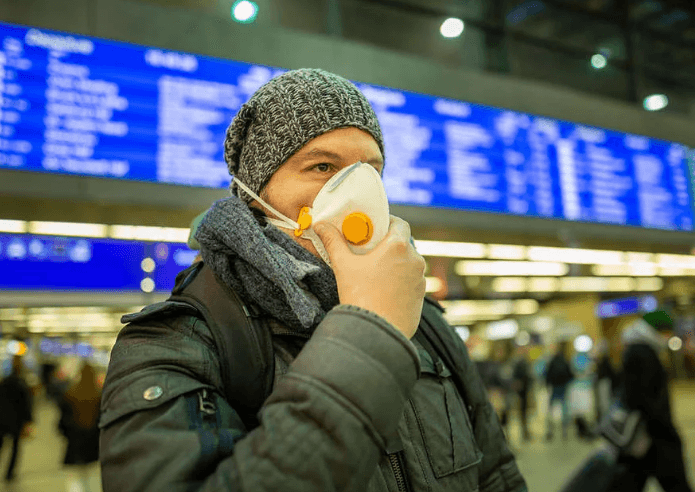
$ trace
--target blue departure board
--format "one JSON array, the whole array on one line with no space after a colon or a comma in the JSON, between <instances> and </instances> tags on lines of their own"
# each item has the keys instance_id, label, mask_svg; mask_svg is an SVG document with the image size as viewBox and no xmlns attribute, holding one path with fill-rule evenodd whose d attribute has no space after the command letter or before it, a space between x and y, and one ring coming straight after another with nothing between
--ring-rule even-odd
<instances>
[{"instance_id":1,"label":"blue departure board","mask_svg":"<svg viewBox=\"0 0 695 492\"><path fill-rule=\"evenodd\" d=\"M166 292L172 290L177 273L191 265L197 253L181 243L145 242L109 239L77 238L22 234L0 234L0 290L65 291L141 291L143 279L150 278L154 283L153 291ZM153 259L152 268L143 269L143 261L147 258Z\"/></svg>"},{"instance_id":2,"label":"blue departure board","mask_svg":"<svg viewBox=\"0 0 695 492\"><path fill-rule=\"evenodd\" d=\"M2 104L0 119L0 168L73 174L216 188L228 187L229 178L223 156L224 131L242 104L266 81L285 70L38 29L0 24L0 64ZM390 203L478 211L673 230L693 231L693 214L685 145L517 112L355 82L374 106L384 132L386 159L384 182Z\"/></svg>"}]
</instances>

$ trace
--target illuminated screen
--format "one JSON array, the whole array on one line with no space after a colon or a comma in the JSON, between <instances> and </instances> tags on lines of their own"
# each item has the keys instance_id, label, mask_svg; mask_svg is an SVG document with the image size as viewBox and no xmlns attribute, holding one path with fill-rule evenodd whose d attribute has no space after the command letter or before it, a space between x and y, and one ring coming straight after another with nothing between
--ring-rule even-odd
<instances>
[{"instance_id":1,"label":"illuminated screen","mask_svg":"<svg viewBox=\"0 0 695 492\"><path fill-rule=\"evenodd\" d=\"M0 134L0 167L25 170L218 188L227 187L230 179L222 156L225 129L242 104L266 81L285 70L0 23L0 64L2 100ZM685 145L470 103L355 82L374 106L384 131L386 157L384 183L391 203L686 231L693 230L693 214Z\"/></svg>"},{"instance_id":2,"label":"illuminated screen","mask_svg":"<svg viewBox=\"0 0 695 492\"><path fill-rule=\"evenodd\" d=\"M189 249L185 244L160 242L154 243L109 239L76 238L22 234L0 234L0 290L63 291L140 291L143 279L149 279L154 292L166 292L172 290L177 273L191 265L197 252ZM143 269L143 261L147 258L151 259L151 268Z\"/></svg>"}]
</instances>

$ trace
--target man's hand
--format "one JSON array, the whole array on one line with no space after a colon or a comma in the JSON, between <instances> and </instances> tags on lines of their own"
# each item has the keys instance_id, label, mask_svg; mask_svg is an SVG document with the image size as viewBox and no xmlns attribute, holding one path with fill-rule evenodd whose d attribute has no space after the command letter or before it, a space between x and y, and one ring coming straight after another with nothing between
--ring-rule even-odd
<instances>
[{"instance_id":1,"label":"man's hand","mask_svg":"<svg viewBox=\"0 0 695 492\"><path fill-rule=\"evenodd\" d=\"M415 334L420 320L425 292L425 260L417 252L410 242L411 232L408 223L399 218L391 216L389 231L385 238L371 251L363 255L354 254L338 229L326 222L316 224L314 230L322 241L330 258L336 278L340 303L354 305L373 312L387 320L409 339Z\"/></svg>"}]
</instances>

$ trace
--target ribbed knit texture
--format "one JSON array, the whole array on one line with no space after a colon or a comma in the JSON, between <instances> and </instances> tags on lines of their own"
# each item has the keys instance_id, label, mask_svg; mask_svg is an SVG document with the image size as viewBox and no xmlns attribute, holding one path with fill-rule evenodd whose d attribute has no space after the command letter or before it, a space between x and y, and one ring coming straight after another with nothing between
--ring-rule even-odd
<instances>
[{"instance_id":1,"label":"ribbed knit texture","mask_svg":"<svg viewBox=\"0 0 695 492\"><path fill-rule=\"evenodd\" d=\"M383 136L376 116L369 102L356 86L343 77L318 69L300 69L284 73L272 79L259 89L241 108L227 129L225 141L225 158L230 173L241 181L257 194L263 189L277 169L290 157L309 141L331 130L346 127L356 127L369 133L376 141L383 156L384 154ZM248 203L253 199L232 183L232 192Z\"/></svg>"}]
</instances>

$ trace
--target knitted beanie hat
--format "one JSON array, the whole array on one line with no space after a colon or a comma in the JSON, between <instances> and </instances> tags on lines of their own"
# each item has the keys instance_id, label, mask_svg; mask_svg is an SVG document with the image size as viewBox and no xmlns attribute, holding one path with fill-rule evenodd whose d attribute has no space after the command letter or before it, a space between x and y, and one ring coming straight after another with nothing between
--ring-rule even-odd
<instances>
[{"instance_id":1,"label":"knitted beanie hat","mask_svg":"<svg viewBox=\"0 0 695 492\"><path fill-rule=\"evenodd\" d=\"M383 138L378 120L369 102L356 86L343 77L318 69L300 69L287 72L272 79L256 91L253 95L241 108L227 129L225 140L225 159L230 173L258 195L273 175L286 160L312 139L337 128L356 127L369 133L376 141L380 150L384 154ZM232 182L231 191L247 203L253 199Z\"/></svg>"}]
</instances>

